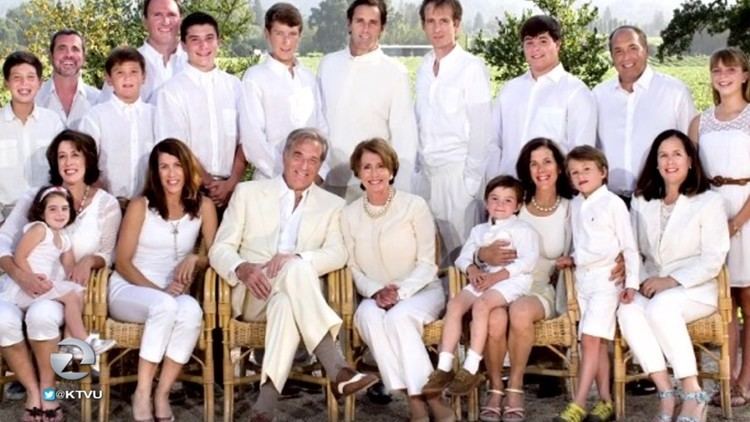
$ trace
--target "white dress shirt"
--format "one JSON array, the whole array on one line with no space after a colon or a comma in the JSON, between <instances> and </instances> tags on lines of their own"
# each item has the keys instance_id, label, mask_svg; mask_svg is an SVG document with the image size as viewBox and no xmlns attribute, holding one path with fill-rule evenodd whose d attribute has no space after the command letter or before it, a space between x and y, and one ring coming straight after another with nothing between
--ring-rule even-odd
<instances>
[{"instance_id":1,"label":"white dress shirt","mask_svg":"<svg viewBox=\"0 0 750 422\"><path fill-rule=\"evenodd\" d=\"M597 144L606 154L609 166L609 186L612 191L624 195L630 195L634 191L636 181L651 145L656 136L667 129L677 129L687 134L689 125L696 112L690 92L682 82L670 76L655 71L648 65L643 73L633 85L633 92L628 92L622 88L617 77L603 82L596 86L593 91L597 103L598 117Z\"/></svg>"},{"instance_id":2,"label":"white dress shirt","mask_svg":"<svg viewBox=\"0 0 750 422\"><path fill-rule=\"evenodd\" d=\"M488 272L495 272L500 271L504 268L508 273L508 279L520 276L529 276L529 281L540 255L539 235L530 224L514 215L505 219L499 220L491 220L477 225L472 229L468 239L455 262L456 267L465 273L470 265L474 264L474 256L481 247L488 246L496 240L505 240L510 242L509 247L515 249L517 253L516 259L506 266L492 266L485 264L481 270Z\"/></svg>"},{"instance_id":3,"label":"white dress shirt","mask_svg":"<svg viewBox=\"0 0 750 422\"><path fill-rule=\"evenodd\" d=\"M604 184L593 192L585 199L581 193L571 200L571 225L574 250L573 254L577 271L613 266L618 254L622 253L624 258L626 272L625 287L638 289L640 282L640 257L631 224L630 216L624 202L616 195L610 192Z\"/></svg>"},{"instance_id":4,"label":"white dress shirt","mask_svg":"<svg viewBox=\"0 0 750 422\"><path fill-rule=\"evenodd\" d=\"M49 181L49 166L46 157L46 150L53 138L65 128L57 113L36 105L24 124L13 112L11 103L0 109L0 208L11 207L28 190L33 187L40 187ZM4 217L0 216L0 222Z\"/></svg>"},{"instance_id":5,"label":"white dress shirt","mask_svg":"<svg viewBox=\"0 0 750 422\"><path fill-rule=\"evenodd\" d=\"M491 129L491 98L489 80L489 73L483 61L477 57L468 53L457 44L454 49L439 61L439 70L436 76L433 70L435 59L434 51L427 53L417 72L416 87L416 112L419 130L421 162L425 165L433 168L456 163L464 164L464 180L468 192L475 195L479 190L485 171L486 161Z\"/></svg>"},{"instance_id":6,"label":"white dress shirt","mask_svg":"<svg viewBox=\"0 0 750 422\"><path fill-rule=\"evenodd\" d=\"M217 68L207 72L203 72L188 64L184 71L175 76L156 92L156 112L154 120L154 130L156 139L175 138L185 142L191 149L207 172L212 175L225 178L230 176L238 140L238 106L241 93L241 84L238 78Z\"/></svg>"},{"instance_id":7,"label":"white dress shirt","mask_svg":"<svg viewBox=\"0 0 750 422\"><path fill-rule=\"evenodd\" d=\"M303 191L299 204L295 207L295 192L289 187L280 175L276 179L281 192L280 199L279 239L278 248L278 253L293 253L296 249L302 213L302 205L306 198L309 191L309 187Z\"/></svg>"},{"instance_id":8,"label":"white dress shirt","mask_svg":"<svg viewBox=\"0 0 750 422\"><path fill-rule=\"evenodd\" d=\"M104 183L110 193L117 197L131 198L141 193L148 165L147 161L155 142L153 127L154 106L139 100L131 104L126 104L116 96L112 96L109 100L93 107L81 120L77 129L92 136L96 142L99 150L99 165Z\"/></svg>"},{"instance_id":9,"label":"white dress shirt","mask_svg":"<svg viewBox=\"0 0 750 422\"><path fill-rule=\"evenodd\" d=\"M52 78L43 83L35 99L35 103L40 106L51 110L57 113L67 128L75 128L78 122L89 109L99 101L100 90L84 83L82 78L79 77L77 88L69 113L67 115L59 98Z\"/></svg>"},{"instance_id":10,"label":"white dress shirt","mask_svg":"<svg viewBox=\"0 0 750 422\"><path fill-rule=\"evenodd\" d=\"M592 93L583 82L565 70L560 63L554 69L536 79L528 72L508 82L503 88L495 102L493 113L495 139L493 149L499 149L500 161L488 165L488 178L500 174L516 175L515 167L518 156L523 146L530 140L537 137L546 137L556 142L566 154L573 147L580 145L594 145L596 138L596 104ZM496 154L491 152L490 158Z\"/></svg>"},{"instance_id":11,"label":"white dress shirt","mask_svg":"<svg viewBox=\"0 0 750 422\"><path fill-rule=\"evenodd\" d=\"M324 114L329 127L330 153L329 163L330 169L326 182L332 186L354 185L358 183L349 169L349 159L356 145L362 141L375 137L383 138L390 143L398 154L400 165L395 184L398 189L410 192L418 144L418 136L407 70L397 59L385 55L380 48L359 56L351 56L350 49L346 49L326 55L320 63L318 73L323 99Z\"/></svg>"},{"instance_id":12,"label":"white dress shirt","mask_svg":"<svg viewBox=\"0 0 750 422\"><path fill-rule=\"evenodd\" d=\"M287 137L291 131L304 127L315 127L325 134L327 127L322 110L321 95L316 78L312 72L300 64L295 62L292 75L288 66L267 55L264 61L250 68L246 71L242 80L242 100L240 110L240 130L243 149L247 160L255 166L254 179L269 179L282 174L282 152Z\"/></svg>"}]
</instances>

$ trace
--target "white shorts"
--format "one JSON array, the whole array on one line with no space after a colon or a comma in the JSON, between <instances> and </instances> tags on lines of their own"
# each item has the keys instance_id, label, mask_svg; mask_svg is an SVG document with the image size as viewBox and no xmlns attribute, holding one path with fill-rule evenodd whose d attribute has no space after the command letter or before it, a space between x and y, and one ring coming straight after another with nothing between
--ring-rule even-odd
<instances>
[{"instance_id":1,"label":"white shorts","mask_svg":"<svg viewBox=\"0 0 750 422\"><path fill-rule=\"evenodd\" d=\"M602 267L591 270L576 268L576 294L581 313L581 318L579 324L579 335L584 334L609 340L614 340L616 321L616 315L619 299L619 291L614 282L610 281L611 267Z\"/></svg>"},{"instance_id":2,"label":"white shorts","mask_svg":"<svg viewBox=\"0 0 750 422\"><path fill-rule=\"evenodd\" d=\"M489 290L493 290L500 293L508 304L509 304L521 297L529 294L531 285L531 279L530 275L521 275L519 276L513 277L494 284ZM482 292L478 291L470 284L463 288L476 296L481 296Z\"/></svg>"}]
</instances>

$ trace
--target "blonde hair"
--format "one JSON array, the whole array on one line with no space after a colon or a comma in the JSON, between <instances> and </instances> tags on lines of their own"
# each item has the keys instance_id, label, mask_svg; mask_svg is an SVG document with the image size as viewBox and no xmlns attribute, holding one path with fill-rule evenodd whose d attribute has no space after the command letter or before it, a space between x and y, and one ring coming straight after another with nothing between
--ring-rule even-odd
<instances>
[{"instance_id":1,"label":"blonde hair","mask_svg":"<svg viewBox=\"0 0 750 422\"><path fill-rule=\"evenodd\" d=\"M736 66L741 67L743 72L750 72L750 66L747 55L741 50L735 47L727 47L716 51L711 55L709 69L714 69L720 63L726 66ZM745 101L750 102L750 84L747 79L743 84L742 94ZM718 92L712 85L712 93L715 106L716 105L720 104L721 100Z\"/></svg>"}]
</instances>

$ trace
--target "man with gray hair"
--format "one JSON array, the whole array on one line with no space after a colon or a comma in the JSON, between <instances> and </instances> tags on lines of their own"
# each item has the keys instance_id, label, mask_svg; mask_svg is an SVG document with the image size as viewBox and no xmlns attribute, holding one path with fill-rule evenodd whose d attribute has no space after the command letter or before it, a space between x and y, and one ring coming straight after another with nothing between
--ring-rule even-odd
<instances>
[{"instance_id":1,"label":"man with gray hair","mask_svg":"<svg viewBox=\"0 0 750 422\"><path fill-rule=\"evenodd\" d=\"M211 265L232 287L232 313L246 321L267 320L266 348L262 365L260 394L253 408L252 421L272 421L275 404L289 374L298 344L302 340L308 352L316 355L332 382L334 391L341 395L353 394L377 382L377 377L358 373L346 364L334 341L343 322L327 303L321 290L319 277L345 266L347 255L340 228L339 216L345 201L313 183L328 152L328 142L316 129L302 128L291 132L284 145L282 174L272 179L240 183L230 200L209 255Z\"/></svg>"}]
</instances>

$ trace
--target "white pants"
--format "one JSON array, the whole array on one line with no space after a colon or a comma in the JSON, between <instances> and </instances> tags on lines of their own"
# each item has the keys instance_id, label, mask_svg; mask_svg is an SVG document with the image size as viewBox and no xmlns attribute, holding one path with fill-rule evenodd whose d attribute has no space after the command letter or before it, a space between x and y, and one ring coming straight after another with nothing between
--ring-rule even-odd
<instances>
[{"instance_id":1,"label":"white pants","mask_svg":"<svg viewBox=\"0 0 750 422\"><path fill-rule=\"evenodd\" d=\"M434 283L409 298L401 301L387 311L378 307L374 299L364 299L358 307L354 317L356 326L364 341L368 346L376 361L383 381L388 390L406 389L409 395L419 395L433 368L422 340L423 326L437 319L446 304L443 290L439 283Z\"/></svg>"},{"instance_id":2,"label":"white pants","mask_svg":"<svg viewBox=\"0 0 750 422\"><path fill-rule=\"evenodd\" d=\"M25 320L29 340L42 341L55 339L60 336L60 328L64 322L64 307L61 303L54 300L42 300L31 304L25 313L15 304L0 300L0 347L8 347L24 341L23 324Z\"/></svg>"},{"instance_id":3,"label":"white pants","mask_svg":"<svg viewBox=\"0 0 750 422\"><path fill-rule=\"evenodd\" d=\"M257 299L247 292L245 301L243 318L250 321L266 319L265 351L262 365L261 384L270 378L276 388L281 391L289 375L300 340L302 340L308 352L312 353L326 334L330 334L335 339L341 326L342 320L330 307L323 295L318 274L309 262L299 259L295 259L287 262L277 276L271 280L272 289L270 297L265 302Z\"/></svg>"},{"instance_id":4,"label":"white pants","mask_svg":"<svg viewBox=\"0 0 750 422\"><path fill-rule=\"evenodd\" d=\"M662 291L650 300L638 293L631 304L621 304L617 313L622 334L646 373L652 373L666 370L664 355L673 367L675 377L679 379L697 375L696 360L686 324L707 316L716 311L715 307L688 299L682 286Z\"/></svg>"},{"instance_id":5,"label":"white pants","mask_svg":"<svg viewBox=\"0 0 750 422\"><path fill-rule=\"evenodd\" d=\"M112 289L110 285L109 304L109 313L113 318L124 322L145 323L139 354L141 358L153 363L158 363L162 361L165 355L176 363L183 364L187 363L196 345L200 332L203 313L201 308L196 299L188 295L182 295L174 297L162 291L147 287L129 284Z\"/></svg>"}]
</instances>

